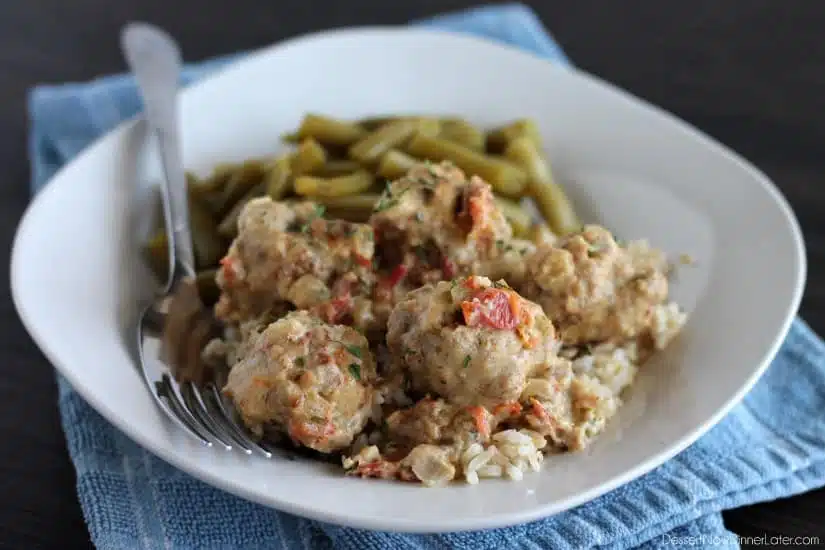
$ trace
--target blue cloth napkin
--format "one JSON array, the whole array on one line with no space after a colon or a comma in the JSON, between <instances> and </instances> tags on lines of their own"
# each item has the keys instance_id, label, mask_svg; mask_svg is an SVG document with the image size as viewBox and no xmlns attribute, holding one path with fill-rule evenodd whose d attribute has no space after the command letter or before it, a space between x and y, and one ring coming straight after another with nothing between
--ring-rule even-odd
<instances>
[{"instance_id":1,"label":"blue cloth napkin","mask_svg":"<svg viewBox=\"0 0 825 550\"><path fill-rule=\"evenodd\" d=\"M478 532L438 535L413 535L359 530L310 521L249 503L199 482L148 453L105 421L59 376L59 406L70 455L76 469L78 496L94 543L102 549L254 549L275 548L376 550L425 548L489 550L504 548L538 549L663 547L683 544L701 547L738 546L738 540L723 525L720 510L791 495L825 485L825 431L821 420L825 405L825 345L801 320L796 320L770 369L739 406L694 445L654 471L590 503L548 519L516 527ZM31 140L30 145L34 193L60 167L99 136L139 111L140 103L131 78L116 75L88 83L38 87L30 93ZM532 11L519 4L505 4L446 15L415 23L479 35L518 46L561 64L569 63ZM187 68L184 78L187 83L232 60L226 57Z\"/></svg>"}]
</instances>

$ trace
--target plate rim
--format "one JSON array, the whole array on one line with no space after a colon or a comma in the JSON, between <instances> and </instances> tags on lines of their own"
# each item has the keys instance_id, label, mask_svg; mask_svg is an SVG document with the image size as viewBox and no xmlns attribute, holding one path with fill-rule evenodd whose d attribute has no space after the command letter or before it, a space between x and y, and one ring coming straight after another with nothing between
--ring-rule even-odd
<instances>
[{"instance_id":1,"label":"plate rim","mask_svg":"<svg viewBox=\"0 0 825 550\"><path fill-rule=\"evenodd\" d=\"M20 296L21 281L19 253L21 237L28 232L38 206L54 187L51 183L84 159L96 154L97 149L131 131L142 119L141 114L128 118L100 136L55 172L47 183L32 197L19 220L11 247L10 280L12 300L23 325L34 342L51 364L79 395L111 424L143 448L191 476L217 488L268 508L338 525L367 529L415 533L441 533L505 527L550 517L595 499L642 476L671 459L695 442L723 419L747 394L760 379L778 352L799 310L807 278L807 261L805 241L798 219L783 193L767 175L740 154L676 115L601 78L573 66L559 64L550 59L508 43L463 32L421 27L377 25L324 30L303 34L253 50L206 75L181 90L181 97L214 79L231 76L232 72L243 70L244 66L293 47L318 40L385 34L389 38L397 35L426 34L446 35L452 40L466 41L489 47L502 48L543 61L555 70L569 71L604 88L617 95L647 108L734 163L766 191L783 216L795 245L796 275L792 298L785 311L785 318L768 350L744 382L712 416L661 451L597 486L549 504L538 504L529 509L453 521L446 517L433 529L416 520L358 517L353 519L341 513L328 513L304 506L260 497L243 486L225 482L213 472L193 467L165 445L155 445L84 388L74 375L74 370L61 362L29 316Z\"/></svg>"}]
</instances>

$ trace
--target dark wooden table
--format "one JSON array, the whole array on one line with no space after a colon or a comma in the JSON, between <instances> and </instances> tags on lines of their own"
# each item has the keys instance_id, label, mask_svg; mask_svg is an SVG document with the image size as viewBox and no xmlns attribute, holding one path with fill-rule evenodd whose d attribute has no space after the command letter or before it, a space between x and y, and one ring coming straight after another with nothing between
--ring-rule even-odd
<instances>
[{"instance_id":1,"label":"dark wooden table","mask_svg":"<svg viewBox=\"0 0 825 550\"><path fill-rule=\"evenodd\" d=\"M796 209L806 237L810 268L802 315L821 333L825 325L825 94L825 2L751 0L747 2L716 0L665 2L655 0L548 0L531 2L576 64L672 111L743 154L774 179ZM80 80L125 69L117 49L117 30L129 19L144 19L163 25L180 39L189 60L256 47L311 30L359 24L402 23L409 19L473 5L469 0L352 0L348 2L301 0L71 0L19 0L0 3L0 164L4 180L0 192L0 237L5 260L15 228L27 200L27 180L25 91L35 83ZM0 546L7 548L82 548L90 544L74 490L74 476L58 421L53 371L19 324L8 290L8 274L4 270L0 305L0 443ZM825 536L825 491L821 490L784 500L726 512L727 526L743 535Z\"/></svg>"}]
</instances>

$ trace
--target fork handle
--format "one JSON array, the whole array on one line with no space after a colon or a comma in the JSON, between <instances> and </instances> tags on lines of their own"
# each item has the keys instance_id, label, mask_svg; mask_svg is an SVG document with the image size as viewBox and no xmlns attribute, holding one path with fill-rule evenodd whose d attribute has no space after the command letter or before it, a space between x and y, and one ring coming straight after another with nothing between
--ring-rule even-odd
<instances>
[{"instance_id":1,"label":"fork handle","mask_svg":"<svg viewBox=\"0 0 825 550\"><path fill-rule=\"evenodd\" d=\"M186 178L182 161L178 120L177 97L181 67L181 56L179 48L169 35L157 27L143 23L130 23L121 32L121 47L125 58L135 78L143 100L146 120L150 132L155 138L159 149L161 164L164 175L160 184L165 222L169 246L169 273L168 286L171 287L179 276L195 276L195 260L189 218Z\"/></svg>"}]
</instances>

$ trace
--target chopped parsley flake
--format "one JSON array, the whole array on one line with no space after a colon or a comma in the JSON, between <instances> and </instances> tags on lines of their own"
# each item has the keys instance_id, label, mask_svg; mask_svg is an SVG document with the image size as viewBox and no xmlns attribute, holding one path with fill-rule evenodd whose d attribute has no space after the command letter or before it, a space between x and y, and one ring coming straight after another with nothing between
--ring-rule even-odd
<instances>
[{"instance_id":1,"label":"chopped parsley flake","mask_svg":"<svg viewBox=\"0 0 825 550\"><path fill-rule=\"evenodd\" d=\"M302 233L306 233L309 229L313 221L323 216L326 210L325 206L321 205L315 205L315 211L312 216L308 219L306 223L301 226L300 231Z\"/></svg>"},{"instance_id":2,"label":"chopped parsley flake","mask_svg":"<svg viewBox=\"0 0 825 550\"><path fill-rule=\"evenodd\" d=\"M505 246L505 242L503 240L499 239L500 240L496 240L496 246L500 249L504 247Z\"/></svg>"},{"instance_id":3,"label":"chopped parsley flake","mask_svg":"<svg viewBox=\"0 0 825 550\"><path fill-rule=\"evenodd\" d=\"M361 374L360 367L358 364L352 363L348 367L351 374L355 379L360 381L361 379Z\"/></svg>"},{"instance_id":4,"label":"chopped parsley flake","mask_svg":"<svg viewBox=\"0 0 825 550\"><path fill-rule=\"evenodd\" d=\"M303 357L297 357L294 362L295 362L295 365L299 367L303 367L305 364L305 358Z\"/></svg>"},{"instance_id":5,"label":"chopped parsley flake","mask_svg":"<svg viewBox=\"0 0 825 550\"><path fill-rule=\"evenodd\" d=\"M471 360L471 356L470 355L466 355L463 361L463 368L467 368Z\"/></svg>"},{"instance_id":6,"label":"chopped parsley flake","mask_svg":"<svg viewBox=\"0 0 825 550\"><path fill-rule=\"evenodd\" d=\"M390 207L394 200L392 194L391 185L391 181L386 181L384 190L378 202L374 208L375 212L380 212Z\"/></svg>"},{"instance_id":7,"label":"chopped parsley flake","mask_svg":"<svg viewBox=\"0 0 825 550\"><path fill-rule=\"evenodd\" d=\"M360 359L361 359L362 355L362 351L360 347L352 345L350 345L345 346L345 347L350 354Z\"/></svg>"}]
</instances>

